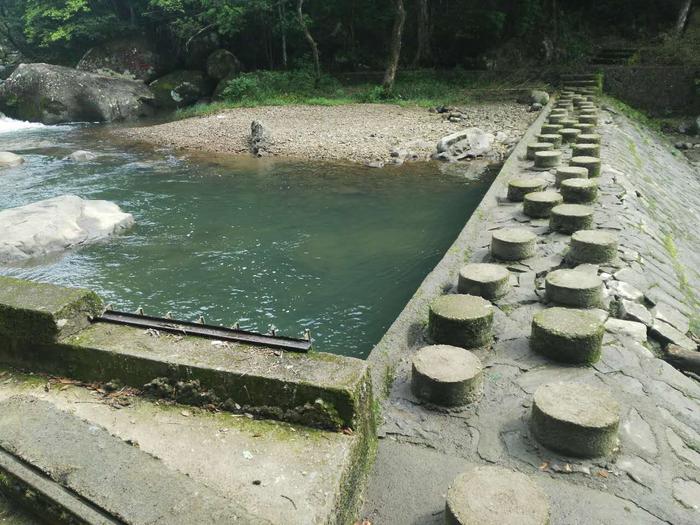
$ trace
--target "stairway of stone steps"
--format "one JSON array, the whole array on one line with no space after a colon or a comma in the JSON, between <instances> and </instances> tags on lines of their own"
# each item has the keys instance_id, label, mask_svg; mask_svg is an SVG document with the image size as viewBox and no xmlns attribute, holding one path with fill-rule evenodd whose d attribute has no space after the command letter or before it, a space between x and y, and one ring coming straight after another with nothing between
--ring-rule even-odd
<instances>
[{"instance_id":1,"label":"stairway of stone steps","mask_svg":"<svg viewBox=\"0 0 700 525\"><path fill-rule=\"evenodd\" d=\"M638 51L636 48L622 47L617 48L602 48L591 60L591 64L596 65L607 65L626 64L634 55Z\"/></svg>"},{"instance_id":2,"label":"stairway of stone steps","mask_svg":"<svg viewBox=\"0 0 700 525\"><path fill-rule=\"evenodd\" d=\"M580 73L576 74L562 74L560 78L561 82L561 88L565 91L586 95L594 95L600 93L602 81L599 75L595 73Z\"/></svg>"}]
</instances>

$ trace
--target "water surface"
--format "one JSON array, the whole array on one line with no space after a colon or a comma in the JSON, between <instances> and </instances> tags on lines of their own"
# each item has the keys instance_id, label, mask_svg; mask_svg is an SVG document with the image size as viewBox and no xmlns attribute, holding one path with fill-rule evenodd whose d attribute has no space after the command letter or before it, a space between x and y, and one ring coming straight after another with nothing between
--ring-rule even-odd
<instances>
[{"instance_id":1,"label":"water surface","mask_svg":"<svg viewBox=\"0 0 700 525\"><path fill-rule=\"evenodd\" d=\"M135 216L137 227L107 242L72 250L65 255L19 267L0 267L1 274L93 289L116 308L131 311L142 306L147 314L162 315L169 311L177 318L192 320L203 314L207 323L231 324L239 320L243 327L263 331L273 324L283 335L299 335L308 327L319 350L359 357L367 355L435 264L440 260L488 188L492 177L471 175L465 170L424 163L376 170L355 165L200 156L187 158L165 151L130 148L115 143L97 127L86 126L16 128L0 121L0 150L16 151L28 160L23 166L0 173L0 210L63 194L113 201ZM76 149L87 149L101 155L95 162L77 164L62 159Z\"/></svg>"}]
</instances>

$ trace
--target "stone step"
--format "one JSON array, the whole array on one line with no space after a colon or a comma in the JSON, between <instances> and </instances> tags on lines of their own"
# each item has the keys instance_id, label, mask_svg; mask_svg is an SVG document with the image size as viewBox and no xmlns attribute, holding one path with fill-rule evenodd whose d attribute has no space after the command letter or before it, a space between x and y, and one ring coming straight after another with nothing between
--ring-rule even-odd
<instances>
[{"instance_id":1,"label":"stone step","mask_svg":"<svg viewBox=\"0 0 700 525\"><path fill-rule=\"evenodd\" d=\"M165 523L171 525L197 523L230 523L239 520L245 523L265 524L270 522L254 515L237 503L221 496L212 490L181 473L165 467L160 460L111 435L108 431L55 408L51 403L30 397L16 396L0 404L0 470L14 486L26 489L16 491L19 498L30 497L34 491L41 495L33 510L52 523L70 523L74 520L97 525L127 524L134 525Z\"/></svg>"}]
</instances>

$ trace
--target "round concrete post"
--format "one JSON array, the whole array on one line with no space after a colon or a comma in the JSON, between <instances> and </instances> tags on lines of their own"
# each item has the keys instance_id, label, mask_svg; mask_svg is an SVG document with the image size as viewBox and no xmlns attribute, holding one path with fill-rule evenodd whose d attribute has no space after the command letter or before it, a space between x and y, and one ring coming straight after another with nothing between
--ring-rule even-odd
<instances>
[{"instance_id":1,"label":"round concrete post","mask_svg":"<svg viewBox=\"0 0 700 525\"><path fill-rule=\"evenodd\" d=\"M530 345L533 351L559 362L575 364L593 364L599 360L604 332L604 325L596 314L587 310L554 307L536 313L533 318Z\"/></svg>"},{"instance_id":2,"label":"round concrete post","mask_svg":"<svg viewBox=\"0 0 700 525\"><path fill-rule=\"evenodd\" d=\"M561 382L541 385L534 394L530 425L532 433L536 440L548 449L571 456L587 458L605 456L614 451L618 443L617 437L620 419L620 407L609 391L586 384Z\"/></svg>"},{"instance_id":3,"label":"round concrete post","mask_svg":"<svg viewBox=\"0 0 700 525\"><path fill-rule=\"evenodd\" d=\"M601 167L601 163L600 158L588 156L575 156L571 158L570 165L575 166L584 167L588 169L589 173L589 178L594 178L600 176Z\"/></svg>"},{"instance_id":4,"label":"round concrete post","mask_svg":"<svg viewBox=\"0 0 700 525\"><path fill-rule=\"evenodd\" d=\"M550 191L535 192L526 194L523 200L523 212L528 216L534 218L544 218L549 217L552 208L563 203L563 198L558 192L550 190Z\"/></svg>"},{"instance_id":5,"label":"round concrete post","mask_svg":"<svg viewBox=\"0 0 700 525\"><path fill-rule=\"evenodd\" d=\"M562 115L551 115L547 118L549 124L557 124L561 123L562 120L566 119L566 117Z\"/></svg>"},{"instance_id":6,"label":"round concrete post","mask_svg":"<svg viewBox=\"0 0 700 525\"><path fill-rule=\"evenodd\" d=\"M563 128L563 126L559 124L543 124L541 128L541 134L551 134L558 133L559 130Z\"/></svg>"},{"instance_id":7,"label":"round concrete post","mask_svg":"<svg viewBox=\"0 0 700 525\"><path fill-rule=\"evenodd\" d=\"M581 130L574 128L561 128L558 132L562 137L562 143L570 143L574 142L577 136L581 134Z\"/></svg>"},{"instance_id":8,"label":"round concrete post","mask_svg":"<svg viewBox=\"0 0 700 525\"><path fill-rule=\"evenodd\" d=\"M593 143L576 143L572 145L572 154L574 157L587 156L599 158L600 156L600 145Z\"/></svg>"},{"instance_id":9,"label":"round concrete post","mask_svg":"<svg viewBox=\"0 0 700 525\"><path fill-rule=\"evenodd\" d=\"M535 153L534 166L539 169L549 169L558 166L560 162L561 156L561 151L555 150L550 151L540 151Z\"/></svg>"},{"instance_id":10,"label":"round concrete post","mask_svg":"<svg viewBox=\"0 0 700 525\"><path fill-rule=\"evenodd\" d=\"M561 147L562 143L562 136L557 133L553 133L551 134L540 134L536 135L536 138L539 143L550 143L553 145L553 149L557 149Z\"/></svg>"},{"instance_id":11,"label":"round concrete post","mask_svg":"<svg viewBox=\"0 0 700 525\"><path fill-rule=\"evenodd\" d=\"M465 349L447 345L432 345L421 348L415 355L412 362L412 377L411 386L413 394L418 398L440 406L453 407L467 405L479 399L482 389L482 363L475 355Z\"/></svg>"},{"instance_id":12,"label":"round concrete post","mask_svg":"<svg viewBox=\"0 0 700 525\"><path fill-rule=\"evenodd\" d=\"M493 257L502 260L522 260L534 256L536 252L536 243L537 237L532 231L521 228L503 228L493 232L490 249Z\"/></svg>"},{"instance_id":13,"label":"round concrete post","mask_svg":"<svg viewBox=\"0 0 700 525\"><path fill-rule=\"evenodd\" d=\"M480 297L462 294L441 295L430 305L429 316L429 333L432 340L436 343L457 346L464 348L474 348L487 345L491 342L492 336L493 307L490 302Z\"/></svg>"},{"instance_id":14,"label":"round concrete post","mask_svg":"<svg viewBox=\"0 0 700 525\"><path fill-rule=\"evenodd\" d=\"M593 222L593 209L589 206L578 204L561 204L552 209L550 215L550 229L557 232L571 234L579 230L584 230L591 229Z\"/></svg>"},{"instance_id":15,"label":"round concrete post","mask_svg":"<svg viewBox=\"0 0 700 525\"><path fill-rule=\"evenodd\" d=\"M601 136L597 134L593 133L581 133L576 139L576 143L586 143L601 144Z\"/></svg>"},{"instance_id":16,"label":"round concrete post","mask_svg":"<svg viewBox=\"0 0 700 525\"><path fill-rule=\"evenodd\" d=\"M463 266L460 270L458 280L458 291L462 294L468 294L478 296L490 300L494 300L506 295L510 288L509 277L510 279L510 273L507 268L496 264L480 263L473 263Z\"/></svg>"},{"instance_id":17,"label":"round concrete post","mask_svg":"<svg viewBox=\"0 0 700 525\"><path fill-rule=\"evenodd\" d=\"M618 238L615 234L608 232L596 230L585 229L572 234L567 260L576 263L584 263L601 264L609 262L615 259L617 255L618 245Z\"/></svg>"},{"instance_id":18,"label":"round concrete post","mask_svg":"<svg viewBox=\"0 0 700 525\"><path fill-rule=\"evenodd\" d=\"M527 145L526 156L527 160L534 160L534 156L536 152L543 151L553 150L554 146L551 142L537 142L535 143L531 143Z\"/></svg>"},{"instance_id":19,"label":"round concrete post","mask_svg":"<svg viewBox=\"0 0 700 525\"><path fill-rule=\"evenodd\" d=\"M595 125L597 125L598 121L598 117L594 115L580 115L578 120L582 123L587 123Z\"/></svg>"},{"instance_id":20,"label":"round concrete post","mask_svg":"<svg viewBox=\"0 0 700 525\"><path fill-rule=\"evenodd\" d=\"M581 131L581 134L590 134L594 132L595 130L595 126L591 124L583 123L578 123L572 126L572 127Z\"/></svg>"},{"instance_id":21,"label":"round concrete post","mask_svg":"<svg viewBox=\"0 0 700 525\"><path fill-rule=\"evenodd\" d=\"M576 204L585 204L593 202L597 199L598 191L598 186L595 180L583 178L577 179L569 179L562 182L560 189L564 202Z\"/></svg>"},{"instance_id":22,"label":"round concrete post","mask_svg":"<svg viewBox=\"0 0 700 525\"><path fill-rule=\"evenodd\" d=\"M524 474L497 466L477 466L463 473L456 478L447 491L445 514L445 525L549 525L550 510L548 498L542 489Z\"/></svg>"},{"instance_id":23,"label":"round concrete post","mask_svg":"<svg viewBox=\"0 0 700 525\"><path fill-rule=\"evenodd\" d=\"M557 169L555 174L556 186L559 187L563 181L576 178L583 179L588 179L588 170L584 168L580 167L562 166Z\"/></svg>"},{"instance_id":24,"label":"round concrete post","mask_svg":"<svg viewBox=\"0 0 700 525\"><path fill-rule=\"evenodd\" d=\"M510 201L517 202L521 202L526 194L528 193L540 191L546 186L547 182L539 178L533 177L531 178L521 178L511 179L508 184L508 192L507 196Z\"/></svg>"},{"instance_id":25,"label":"round concrete post","mask_svg":"<svg viewBox=\"0 0 700 525\"><path fill-rule=\"evenodd\" d=\"M597 275L593 275L582 271L566 269L560 269L549 273L545 279L546 295L548 300L553 303L564 306L568 306L580 308L589 308L598 307L602 304L603 294L603 282Z\"/></svg>"}]
</instances>

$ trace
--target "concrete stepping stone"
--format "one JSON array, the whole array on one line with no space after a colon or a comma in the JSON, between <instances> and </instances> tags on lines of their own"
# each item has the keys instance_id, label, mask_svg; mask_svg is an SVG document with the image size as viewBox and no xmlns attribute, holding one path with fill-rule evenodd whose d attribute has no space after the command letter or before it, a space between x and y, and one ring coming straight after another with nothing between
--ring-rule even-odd
<instances>
[{"instance_id":1,"label":"concrete stepping stone","mask_svg":"<svg viewBox=\"0 0 700 525\"><path fill-rule=\"evenodd\" d=\"M415 355L412 364L412 379L411 386L413 394L418 398L440 406L451 407L463 406L478 400L481 394L483 381L482 373L483 366L480 360L472 353L466 349L448 345L432 345L421 348Z\"/></svg>"},{"instance_id":2,"label":"concrete stepping stone","mask_svg":"<svg viewBox=\"0 0 700 525\"><path fill-rule=\"evenodd\" d=\"M550 302L565 306L570 306L580 308L589 308L598 307L602 304L604 284L602 280L596 275L578 270L564 269L560 269L549 273L545 279L545 288L547 298Z\"/></svg>"},{"instance_id":3,"label":"concrete stepping stone","mask_svg":"<svg viewBox=\"0 0 700 525\"><path fill-rule=\"evenodd\" d=\"M570 165L572 166L585 167L589 172L589 178L600 177L601 163L600 158L589 156L575 156L571 158Z\"/></svg>"},{"instance_id":4,"label":"concrete stepping stone","mask_svg":"<svg viewBox=\"0 0 700 525\"><path fill-rule=\"evenodd\" d=\"M534 167L541 169L547 169L558 166L560 164L561 156L561 151L555 150L550 151L540 151L535 153L534 162Z\"/></svg>"},{"instance_id":5,"label":"concrete stepping stone","mask_svg":"<svg viewBox=\"0 0 700 525\"><path fill-rule=\"evenodd\" d=\"M590 134L594 132L596 127L592 124L584 123L580 123L580 122L576 124L572 126L572 127L580 130L582 134Z\"/></svg>"},{"instance_id":6,"label":"concrete stepping stone","mask_svg":"<svg viewBox=\"0 0 700 525\"><path fill-rule=\"evenodd\" d=\"M563 197L558 192L551 190L547 191L544 191L529 193L524 196L523 203L523 212L528 216L534 218L544 218L549 217L552 209L553 208L563 203Z\"/></svg>"},{"instance_id":7,"label":"concrete stepping stone","mask_svg":"<svg viewBox=\"0 0 700 525\"><path fill-rule=\"evenodd\" d=\"M601 136L597 134L593 133L581 133L576 139L576 143L588 143L601 144Z\"/></svg>"},{"instance_id":8,"label":"concrete stepping stone","mask_svg":"<svg viewBox=\"0 0 700 525\"><path fill-rule=\"evenodd\" d=\"M529 178L518 178L510 180L508 184L508 191L507 196L510 201L515 202L521 202L526 194L543 190L547 183L544 179L534 177Z\"/></svg>"},{"instance_id":9,"label":"concrete stepping stone","mask_svg":"<svg viewBox=\"0 0 700 525\"><path fill-rule=\"evenodd\" d=\"M550 508L547 496L539 486L524 474L497 466L478 466L459 475L453 482L447 492L445 515L445 525L547 525L550 520Z\"/></svg>"},{"instance_id":10,"label":"concrete stepping stone","mask_svg":"<svg viewBox=\"0 0 700 525\"><path fill-rule=\"evenodd\" d=\"M582 123L587 123L595 125L599 124L598 123L598 117L595 115L585 114L587 115L580 115L578 120Z\"/></svg>"},{"instance_id":11,"label":"concrete stepping stone","mask_svg":"<svg viewBox=\"0 0 700 525\"><path fill-rule=\"evenodd\" d=\"M492 341L493 305L488 301L480 297L463 294L449 294L438 297L431 305L429 312L429 336L435 343L457 346L464 348L474 348L487 345Z\"/></svg>"},{"instance_id":12,"label":"concrete stepping stone","mask_svg":"<svg viewBox=\"0 0 700 525\"><path fill-rule=\"evenodd\" d=\"M482 263L472 263L464 266L460 269L458 281L458 293L474 295L491 300L497 299L506 295L510 288L509 280L510 276L509 270L502 266L496 264Z\"/></svg>"},{"instance_id":13,"label":"concrete stepping stone","mask_svg":"<svg viewBox=\"0 0 700 525\"><path fill-rule=\"evenodd\" d=\"M554 150L554 145L549 142L537 142L535 143L531 143L527 145L526 156L527 160L534 160L534 156L536 152L543 151Z\"/></svg>"},{"instance_id":14,"label":"concrete stepping stone","mask_svg":"<svg viewBox=\"0 0 700 525\"><path fill-rule=\"evenodd\" d=\"M530 425L533 436L540 444L554 451L576 457L590 458L609 455L617 446L620 417L620 406L608 390L581 383L560 382L541 385L534 394Z\"/></svg>"},{"instance_id":15,"label":"concrete stepping stone","mask_svg":"<svg viewBox=\"0 0 700 525\"><path fill-rule=\"evenodd\" d=\"M558 133L559 130L563 128L563 126L559 124L543 124L541 128L541 134L553 134Z\"/></svg>"},{"instance_id":16,"label":"concrete stepping stone","mask_svg":"<svg viewBox=\"0 0 700 525\"><path fill-rule=\"evenodd\" d=\"M574 128L568 127L564 127L557 132L562 136L562 143L570 143L574 142L576 138L581 132L581 130Z\"/></svg>"},{"instance_id":17,"label":"concrete stepping stone","mask_svg":"<svg viewBox=\"0 0 700 525\"><path fill-rule=\"evenodd\" d=\"M617 256L618 244L618 236L610 232L587 229L583 229L572 234L567 256L567 260L578 263L585 263L600 264L612 261Z\"/></svg>"},{"instance_id":18,"label":"concrete stepping stone","mask_svg":"<svg viewBox=\"0 0 700 525\"><path fill-rule=\"evenodd\" d=\"M593 225L593 208L589 206L580 204L562 204L553 208L550 213L550 229L557 232L571 234L579 230L584 230L591 229Z\"/></svg>"},{"instance_id":19,"label":"concrete stepping stone","mask_svg":"<svg viewBox=\"0 0 700 525\"><path fill-rule=\"evenodd\" d=\"M503 228L493 232L490 248L491 253L495 258L508 261L525 259L534 256L536 252L536 245L537 237L533 231L522 228Z\"/></svg>"},{"instance_id":20,"label":"concrete stepping stone","mask_svg":"<svg viewBox=\"0 0 700 525\"><path fill-rule=\"evenodd\" d=\"M590 311L558 307L553 307L537 313L533 318L530 345L531 349L538 353L556 361L573 364L593 364L599 360L604 332L604 325L599 316Z\"/></svg>"},{"instance_id":21,"label":"concrete stepping stone","mask_svg":"<svg viewBox=\"0 0 700 525\"><path fill-rule=\"evenodd\" d=\"M592 115L597 116L598 112L597 108L593 107L588 107L590 108L585 108L579 109L578 114L581 115Z\"/></svg>"},{"instance_id":22,"label":"concrete stepping stone","mask_svg":"<svg viewBox=\"0 0 700 525\"><path fill-rule=\"evenodd\" d=\"M547 120L549 124L560 124L563 119L564 121L567 117L563 115L551 115L549 116L548 116Z\"/></svg>"},{"instance_id":23,"label":"concrete stepping stone","mask_svg":"<svg viewBox=\"0 0 700 525\"><path fill-rule=\"evenodd\" d=\"M557 133L550 133L548 134L540 134L536 135L536 138L539 143L551 143L553 146L553 148L557 148L561 147L562 143L562 136Z\"/></svg>"},{"instance_id":24,"label":"concrete stepping stone","mask_svg":"<svg viewBox=\"0 0 700 525\"><path fill-rule=\"evenodd\" d=\"M557 106L553 109L551 110L550 115L563 115L568 116L569 112L569 108L565 105L563 106Z\"/></svg>"},{"instance_id":25,"label":"concrete stepping stone","mask_svg":"<svg viewBox=\"0 0 700 525\"><path fill-rule=\"evenodd\" d=\"M564 119L559 123L565 127L563 128L572 128L579 122L577 119L568 117Z\"/></svg>"},{"instance_id":26,"label":"concrete stepping stone","mask_svg":"<svg viewBox=\"0 0 700 525\"><path fill-rule=\"evenodd\" d=\"M572 154L574 157L587 156L600 158L600 144L592 143L576 143L572 145Z\"/></svg>"},{"instance_id":27,"label":"concrete stepping stone","mask_svg":"<svg viewBox=\"0 0 700 525\"><path fill-rule=\"evenodd\" d=\"M598 194L598 185L596 181L592 179L582 178L571 178L562 182L560 189L563 198L566 203L590 203L596 201Z\"/></svg>"},{"instance_id":28,"label":"concrete stepping stone","mask_svg":"<svg viewBox=\"0 0 700 525\"><path fill-rule=\"evenodd\" d=\"M580 167L564 166L561 167L557 168L555 175L555 184L558 188L563 181L571 179L588 179L588 169Z\"/></svg>"}]
</instances>

